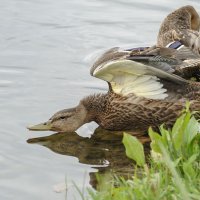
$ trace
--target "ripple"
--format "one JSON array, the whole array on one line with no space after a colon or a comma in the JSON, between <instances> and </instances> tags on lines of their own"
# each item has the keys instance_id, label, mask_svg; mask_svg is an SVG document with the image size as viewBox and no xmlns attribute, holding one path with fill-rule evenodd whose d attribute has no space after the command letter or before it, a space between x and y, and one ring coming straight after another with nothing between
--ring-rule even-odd
<instances>
[{"instance_id":1,"label":"ripple","mask_svg":"<svg viewBox=\"0 0 200 200\"><path fill-rule=\"evenodd\" d=\"M28 68L25 66L11 65L0 65L0 72L1 70L4 71L14 71L18 73L23 69L23 70Z\"/></svg>"},{"instance_id":2,"label":"ripple","mask_svg":"<svg viewBox=\"0 0 200 200\"><path fill-rule=\"evenodd\" d=\"M70 25L56 23L46 22L40 22L28 20L23 20L25 19L21 20L19 20L25 23L38 25L44 27L56 28L61 29L66 29L73 28L76 26Z\"/></svg>"},{"instance_id":3,"label":"ripple","mask_svg":"<svg viewBox=\"0 0 200 200\"><path fill-rule=\"evenodd\" d=\"M5 74L3 73L10 74L20 74L24 73L24 72L12 69L0 69L0 74Z\"/></svg>"},{"instance_id":4,"label":"ripple","mask_svg":"<svg viewBox=\"0 0 200 200\"><path fill-rule=\"evenodd\" d=\"M9 85L13 83L12 81L6 80L0 80L0 87L3 86Z\"/></svg>"},{"instance_id":5,"label":"ripple","mask_svg":"<svg viewBox=\"0 0 200 200\"><path fill-rule=\"evenodd\" d=\"M2 99L2 95L9 94L11 91L11 89L7 89L5 90L2 88L7 88L13 86L11 87L18 85L22 80L23 82L23 75L25 72L23 68L24 67L16 66L0 66L0 79L1 97Z\"/></svg>"}]
</instances>

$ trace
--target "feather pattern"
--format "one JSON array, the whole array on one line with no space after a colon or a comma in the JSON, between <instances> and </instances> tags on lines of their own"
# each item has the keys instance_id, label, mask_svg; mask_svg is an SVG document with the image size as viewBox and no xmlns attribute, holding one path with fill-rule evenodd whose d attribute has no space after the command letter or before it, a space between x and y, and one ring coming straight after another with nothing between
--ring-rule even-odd
<instances>
[{"instance_id":1,"label":"feather pattern","mask_svg":"<svg viewBox=\"0 0 200 200\"><path fill-rule=\"evenodd\" d=\"M162 84L161 79L165 79L174 82L174 84L186 84L187 82L183 79L177 76L168 73L162 70L133 61L120 59L120 60L111 61L107 63L104 63L96 68L94 70L92 75L96 77L104 80L110 83L113 92L125 96L130 94L134 94L135 96L148 98L153 99L164 99L169 96L167 92L169 88L165 88L163 82Z\"/></svg>"}]
</instances>

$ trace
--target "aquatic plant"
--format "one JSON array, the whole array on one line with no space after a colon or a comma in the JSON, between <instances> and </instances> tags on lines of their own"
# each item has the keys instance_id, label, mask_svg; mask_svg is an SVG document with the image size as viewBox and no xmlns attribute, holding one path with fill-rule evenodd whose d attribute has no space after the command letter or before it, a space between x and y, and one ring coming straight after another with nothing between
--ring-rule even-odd
<instances>
[{"instance_id":1,"label":"aquatic plant","mask_svg":"<svg viewBox=\"0 0 200 200\"><path fill-rule=\"evenodd\" d=\"M127 180L122 177L111 176L113 178L100 177L99 182L98 191L89 190L89 197L85 199L100 200L157 200L161 199L168 200L200 200L200 137L199 130L200 124L195 118L196 113L191 113L189 109L189 102L188 104L180 117L176 121L172 129L166 129L164 125L160 126L160 133L155 132L152 128L149 128L149 135L151 139L151 155L145 160L143 147L137 138L128 134L124 133L123 142L126 149L126 155L137 163L134 172L134 176Z\"/></svg>"}]
</instances>

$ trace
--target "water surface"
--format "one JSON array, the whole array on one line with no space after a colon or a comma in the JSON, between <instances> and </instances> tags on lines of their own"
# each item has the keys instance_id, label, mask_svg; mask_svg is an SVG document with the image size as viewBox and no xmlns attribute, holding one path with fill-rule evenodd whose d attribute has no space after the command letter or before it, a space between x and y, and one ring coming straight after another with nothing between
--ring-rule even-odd
<instances>
[{"instance_id":1,"label":"water surface","mask_svg":"<svg viewBox=\"0 0 200 200\"><path fill-rule=\"evenodd\" d=\"M48 136L53 133L47 132L28 132L25 127L29 124L35 124L46 120L55 112L60 109L75 106L82 97L93 93L107 91L107 85L102 81L89 76L90 67L86 58L94 52L115 46L126 45L133 47L154 45L161 20L171 11L181 6L191 4L200 12L200 5L198 0L185 0L179 1L165 0L161 2L157 0L146 1L142 0L135 0L131 1L125 0L75 0L71 1L61 0L57 1L51 0L0 0L1 9L0 16L1 20L0 33L0 120L1 129L0 152L0 199L8 200L12 199L19 200L23 199L38 200L45 199L52 200L65 199L65 193L54 193L54 185L66 182L70 184L72 180L79 186L90 186L91 175L99 170L99 165L107 165L111 161L105 150L110 148L99 146L104 149L95 158L93 150L88 150L85 142L82 148L84 152L88 151L86 155L91 157L90 162L83 161L75 152L78 148L69 153L51 151L38 145L31 145L25 141L30 138ZM77 133L83 137L76 135L78 144L85 137L94 132L96 125L92 123L84 126ZM80 199L75 189L71 186L68 191L68 199ZM113 148L112 138L109 138L109 143L114 155L121 155L121 150ZM91 140L86 140L92 145ZM118 159L114 161L120 163Z\"/></svg>"}]
</instances>

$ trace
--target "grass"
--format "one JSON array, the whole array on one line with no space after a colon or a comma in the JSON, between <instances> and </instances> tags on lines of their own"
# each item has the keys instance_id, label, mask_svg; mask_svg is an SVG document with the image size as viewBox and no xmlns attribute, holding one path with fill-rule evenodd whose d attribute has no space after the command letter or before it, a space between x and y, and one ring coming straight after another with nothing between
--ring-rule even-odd
<instances>
[{"instance_id":1,"label":"grass","mask_svg":"<svg viewBox=\"0 0 200 200\"><path fill-rule=\"evenodd\" d=\"M195 113L191 113L189 110L189 106L188 104L180 117L176 121L173 127L169 130L164 127L164 125L160 126L160 134L149 128L149 135L151 139L151 154L149 158L145 158L143 147L136 137L124 133L123 142L126 149L126 155L137 163L134 172L134 176L127 180L122 177L116 177L115 175L111 177L105 176L98 177L99 181L98 187L98 191L89 190L89 196L82 199L103 200L171 200L200 200L200 136L199 132L200 124L195 118Z\"/></svg>"}]
</instances>

